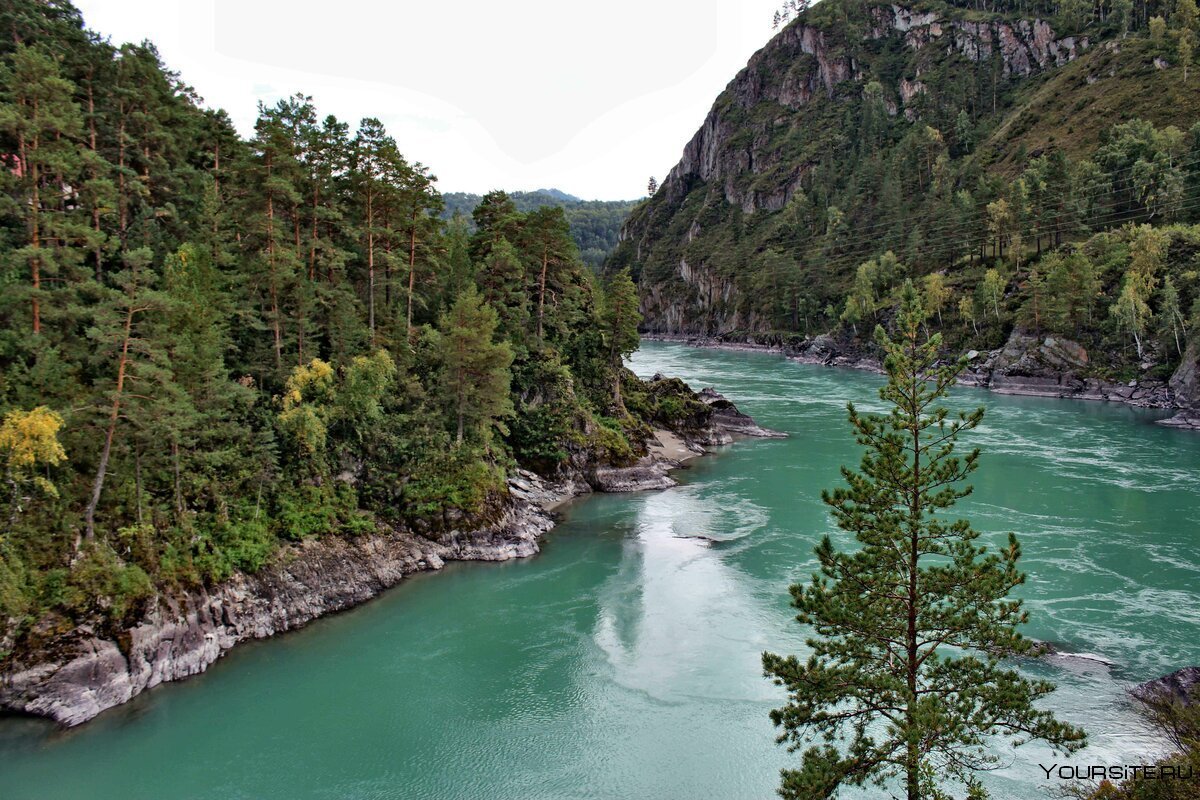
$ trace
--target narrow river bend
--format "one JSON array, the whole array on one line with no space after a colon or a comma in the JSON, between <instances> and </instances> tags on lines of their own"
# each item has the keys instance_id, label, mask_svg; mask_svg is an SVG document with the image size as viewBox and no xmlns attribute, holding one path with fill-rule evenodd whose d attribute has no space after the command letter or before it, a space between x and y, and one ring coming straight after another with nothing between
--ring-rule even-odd
<instances>
[{"instance_id":1,"label":"narrow river bend","mask_svg":"<svg viewBox=\"0 0 1200 800\"><path fill-rule=\"evenodd\" d=\"M858 450L843 417L846 400L877 410L879 376L790 363L775 355L703 350L650 342L631 361L638 374L677 374L695 387L714 385L764 425L791 433L788 440L748 440L690 464L679 487L662 492L588 497L572 502L536 558L501 564L460 564L412 579L370 604L279 638L240 646L202 677L156 689L76 730L61 732L36 719L0 719L0 796L6 800L279 799L583 800L768 800L789 757L774 741L767 713L782 697L760 674L760 651L803 652L804 631L793 622L785 587L813 571L812 548L821 535L834 530L818 493L839 483L838 466L858 463ZM1114 405L1003 396L962 388L951 397L952 407L987 406L984 425L967 440L984 449L973 495L959 507L992 542L1015 530L1024 547L1031 635L1086 658L1052 658L1031 668L1060 684L1050 704L1063 718L1087 727L1093 743L1074 763L1137 763L1156 749L1123 698L1123 687L1200 661L1200 434L1154 427L1155 415ZM985 777L995 798L1013 800L1044 796L1047 751L1032 745L1004 753L1007 766Z\"/></svg>"}]
</instances>

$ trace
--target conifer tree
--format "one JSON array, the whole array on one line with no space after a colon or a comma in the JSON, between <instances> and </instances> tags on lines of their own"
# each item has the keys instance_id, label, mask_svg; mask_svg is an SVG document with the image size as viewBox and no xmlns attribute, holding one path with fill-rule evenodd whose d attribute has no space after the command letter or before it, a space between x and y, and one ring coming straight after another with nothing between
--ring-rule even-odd
<instances>
[{"instance_id":1,"label":"conifer tree","mask_svg":"<svg viewBox=\"0 0 1200 800\"><path fill-rule=\"evenodd\" d=\"M455 443L460 445L469 440L486 445L494 428L506 433L503 421L512 415L513 409L509 391L513 353L507 341L495 341L498 319L496 312L486 304L473 287L468 287L439 321L437 343L438 360L441 366L440 386L443 402L455 432Z\"/></svg>"},{"instance_id":2,"label":"conifer tree","mask_svg":"<svg viewBox=\"0 0 1200 800\"><path fill-rule=\"evenodd\" d=\"M380 212L379 204L385 189L384 175L389 157L395 149L393 141L387 135L381 122L374 118L365 118L361 123L353 143L353 160L354 176L361 204L361 214L364 245L366 253L368 327L371 345L376 345L377 333L376 290L377 280L377 241L383 233L383 223Z\"/></svg>"},{"instance_id":3,"label":"conifer tree","mask_svg":"<svg viewBox=\"0 0 1200 800\"><path fill-rule=\"evenodd\" d=\"M522 229L522 244L535 258L533 274L537 276L536 295L536 340L540 343L544 337L545 306L548 287L552 293L557 288L562 292L556 274L574 260L578 260L577 249L570 235L570 229L563 211L560 207L543 206L527 214Z\"/></svg>"},{"instance_id":4,"label":"conifer tree","mask_svg":"<svg viewBox=\"0 0 1200 800\"><path fill-rule=\"evenodd\" d=\"M614 396L614 406L623 412L624 406L621 394L621 377L624 359L637 350L639 343L638 326L641 320L637 289L630 276L628 269L623 269L610 278L606 287L604 302L604 315L605 333L608 340L610 366L613 376Z\"/></svg>"},{"instance_id":5,"label":"conifer tree","mask_svg":"<svg viewBox=\"0 0 1200 800\"><path fill-rule=\"evenodd\" d=\"M61 246L87 238L87 227L79 225L67 208L69 186L82 184L83 155L79 141L83 134L82 113L72 97L76 87L61 75L55 56L41 48L21 45L11 56L11 68L0 66L0 86L7 87L0 110L0 131L9 135L16 144L16 161L13 165L21 195L19 206L26 232L24 239L9 257L28 273L29 328L33 334L41 333L46 291L43 278L67 278L62 273L71 266L62 259L79 260L75 249Z\"/></svg>"},{"instance_id":6,"label":"conifer tree","mask_svg":"<svg viewBox=\"0 0 1200 800\"><path fill-rule=\"evenodd\" d=\"M502 237L490 245L487 255L477 271L477 279L483 298L494 310L498 316L498 330L515 344L524 343L529 315L529 299L526 290L526 271L517 250L506 238Z\"/></svg>"},{"instance_id":7,"label":"conifer tree","mask_svg":"<svg viewBox=\"0 0 1200 800\"><path fill-rule=\"evenodd\" d=\"M948 520L944 513L971 490L959 483L976 469L979 451L955 455L957 437L979 425L984 409L954 416L937 404L965 366L965 360L937 367L940 334L921 340L920 331L926 315L910 282L905 284L894 340L877 327L875 340L885 352L886 383L879 395L892 408L887 415L862 415L850 404L849 419L859 443L866 448L859 471L842 468L848 486L822 495L840 528L854 535L859 549L842 552L827 535L816 549L821 571L808 583L790 587L799 622L812 626L809 660L764 653L764 673L789 691L789 703L771 714L783 731L779 740L804 751L800 769L784 770L780 794L786 798L831 798L844 786L883 785L898 779L908 800L947 798L942 786L951 782L965 785L971 798L986 797L974 771L994 767L999 759L985 750L990 738L1041 739L1069 754L1084 745L1085 734L1033 706L1054 689L1048 681L1028 679L1002 663L1002 657L1029 652L1031 645L1016 629L1028 619L1021 602L1008 595L1025 580L1017 565L1021 550L1014 535L996 552L979 543L980 534L965 520Z\"/></svg>"}]
</instances>

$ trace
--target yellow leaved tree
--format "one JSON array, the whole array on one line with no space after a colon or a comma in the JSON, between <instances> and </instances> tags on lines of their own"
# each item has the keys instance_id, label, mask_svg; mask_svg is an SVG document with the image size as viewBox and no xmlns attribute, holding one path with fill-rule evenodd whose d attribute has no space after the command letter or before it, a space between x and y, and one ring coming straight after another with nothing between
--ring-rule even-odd
<instances>
[{"instance_id":1,"label":"yellow leaved tree","mask_svg":"<svg viewBox=\"0 0 1200 800\"><path fill-rule=\"evenodd\" d=\"M37 473L38 468L57 465L66 459L66 452L57 439L64 422L59 414L45 406L39 406L29 411L14 410L7 413L0 424L0 458L4 462L5 480L11 490L9 522L13 523L25 504L32 500L31 489L52 497L57 497L57 489L47 478Z\"/></svg>"}]
</instances>

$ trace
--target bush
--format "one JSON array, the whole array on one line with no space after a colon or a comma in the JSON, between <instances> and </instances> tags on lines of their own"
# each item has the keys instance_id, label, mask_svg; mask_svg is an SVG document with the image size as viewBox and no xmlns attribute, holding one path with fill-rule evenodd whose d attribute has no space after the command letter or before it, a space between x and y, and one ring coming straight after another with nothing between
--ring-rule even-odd
<instances>
[{"instance_id":1,"label":"bush","mask_svg":"<svg viewBox=\"0 0 1200 800\"><path fill-rule=\"evenodd\" d=\"M616 420L606 417L599 417L591 433L592 446L604 461L617 465L626 464L634 460L635 453L624 430Z\"/></svg>"},{"instance_id":2,"label":"bush","mask_svg":"<svg viewBox=\"0 0 1200 800\"><path fill-rule=\"evenodd\" d=\"M297 541L337 530L339 512L336 495L323 486L301 485L280 493L276 500L275 531L280 538L292 541Z\"/></svg>"},{"instance_id":3,"label":"bush","mask_svg":"<svg viewBox=\"0 0 1200 800\"><path fill-rule=\"evenodd\" d=\"M86 548L69 571L55 570L46 576L44 587L46 599L77 617L98 613L116 622L126 621L156 591L148 575L140 566L125 564L108 544L96 543Z\"/></svg>"},{"instance_id":4,"label":"bush","mask_svg":"<svg viewBox=\"0 0 1200 800\"><path fill-rule=\"evenodd\" d=\"M501 469L486 462L482 453L464 445L442 452L434 452L417 464L409 480L404 487L405 515L411 519L425 519L439 515L447 509L458 509L470 513L481 511L488 495L504 490L505 476Z\"/></svg>"},{"instance_id":5,"label":"bush","mask_svg":"<svg viewBox=\"0 0 1200 800\"><path fill-rule=\"evenodd\" d=\"M263 567L278 545L278 540L270 531L265 519L260 518L231 522L218 532L216 539L217 546L231 568L253 574Z\"/></svg>"}]
</instances>

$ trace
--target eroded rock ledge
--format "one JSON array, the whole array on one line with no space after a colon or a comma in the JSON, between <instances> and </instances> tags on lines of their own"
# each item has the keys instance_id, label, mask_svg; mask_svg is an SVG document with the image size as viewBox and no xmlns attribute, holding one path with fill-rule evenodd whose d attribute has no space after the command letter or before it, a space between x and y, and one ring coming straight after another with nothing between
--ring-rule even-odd
<instances>
[{"instance_id":1,"label":"eroded rock ledge","mask_svg":"<svg viewBox=\"0 0 1200 800\"><path fill-rule=\"evenodd\" d=\"M441 569L447 561L500 561L531 556L539 552L539 538L556 524L550 509L567 499L593 491L614 492L669 488L677 483L668 473L680 461L652 453L631 466L571 469L551 482L523 469L509 479L509 496L492 521L469 530L451 530L434 539L405 530L383 531L355 538L331 536L286 546L264 569L253 575L238 574L216 587L160 599L136 624L112 636L84 624L37 647L14 654L0 668L0 708L50 718L65 726L79 725L161 683L180 680L201 673L237 644L299 628L317 618L362 604L416 572ZM694 432L695 438L717 445L732 440L722 424L741 426L749 436L757 425L722 397L727 407L706 428Z\"/></svg>"}]
</instances>

